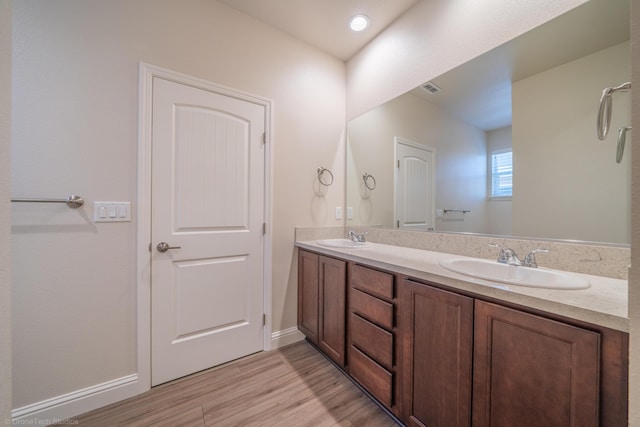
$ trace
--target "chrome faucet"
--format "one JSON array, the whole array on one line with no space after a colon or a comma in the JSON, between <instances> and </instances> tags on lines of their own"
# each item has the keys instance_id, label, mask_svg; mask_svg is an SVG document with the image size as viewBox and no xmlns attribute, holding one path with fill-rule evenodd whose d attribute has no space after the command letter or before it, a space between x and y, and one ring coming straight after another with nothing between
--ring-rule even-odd
<instances>
[{"instance_id":1,"label":"chrome faucet","mask_svg":"<svg viewBox=\"0 0 640 427\"><path fill-rule=\"evenodd\" d=\"M538 267L537 262L535 256L536 253L547 253L550 251L547 249L534 249L527 254L523 262L523 265L529 267L536 268Z\"/></svg>"},{"instance_id":2,"label":"chrome faucet","mask_svg":"<svg viewBox=\"0 0 640 427\"><path fill-rule=\"evenodd\" d=\"M516 266L522 266L522 261L518 257L514 250L507 248L505 248L498 244L490 243L489 246L497 248L501 251L500 252L497 262Z\"/></svg>"},{"instance_id":3,"label":"chrome faucet","mask_svg":"<svg viewBox=\"0 0 640 427\"><path fill-rule=\"evenodd\" d=\"M505 248L497 244L491 243L490 242L489 246L497 248L501 251L500 252L497 262L515 266L521 266L534 268L538 268L537 262L535 256L536 253L546 253L550 251L547 249L535 249L531 251L525 256L524 260L520 260L519 258L513 249Z\"/></svg>"},{"instance_id":4,"label":"chrome faucet","mask_svg":"<svg viewBox=\"0 0 640 427\"><path fill-rule=\"evenodd\" d=\"M358 233L357 233L351 230L347 234L351 241L352 240L354 242L365 242L365 236L367 233L368 232Z\"/></svg>"}]
</instances>

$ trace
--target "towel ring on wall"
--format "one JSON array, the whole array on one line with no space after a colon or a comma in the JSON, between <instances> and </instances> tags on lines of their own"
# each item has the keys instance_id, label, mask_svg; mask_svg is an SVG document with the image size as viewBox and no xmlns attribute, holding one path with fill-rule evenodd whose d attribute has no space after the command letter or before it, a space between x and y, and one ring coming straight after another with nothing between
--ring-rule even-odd
<instances>
[{"instance_id":1,"label":"towel ring on wall","mask_svg":"<svg viewBox=\"0 0 640 427\"><path fill-rule=\"evenodd\" d=\"M623 127L619 129L618 134L618 140L616 156L616 161L617 163L621 163L624 153L625 146L626 140L626 135L628 131L632 129L633 128L629 126L627 127Z\"/></svg>"},{"instance_id":2,"label":"towel ring on wall","mask_svg":"<svg viewBox=\"0 0 640 427\"><path fill-rule=\"evenodd\" d=\"M318 180L322 185L327 186L333 185L332 184L334 180L334 177L331 171L321 166L317 170Z\"/></svg>"},{"instance_id":3,"label":"towel ring on wall","mask_svg":"<svg viewBox=\"0 0 640 427\"><path fill-rule=\"evenodd\" d=\"M598 139L603 141L606 137L609 131L612 113L612 95L616 92L628 92L631 88L631 82L627 82L615 87L608 87L603 90L600 100L597 122L597 133Z\"/></svg>"},{"instance_id":4,"label":"towel ring on wall","mask_svg":"<svg viewBox=\"0 0 640 427\"><path fill-rule=\"evenodd\" d=\"M370 190L374 190L376 187L376 182L375 177L367 173L364 173L363 178L364 184L366 188Z\"/></svg>"}]
</instances>

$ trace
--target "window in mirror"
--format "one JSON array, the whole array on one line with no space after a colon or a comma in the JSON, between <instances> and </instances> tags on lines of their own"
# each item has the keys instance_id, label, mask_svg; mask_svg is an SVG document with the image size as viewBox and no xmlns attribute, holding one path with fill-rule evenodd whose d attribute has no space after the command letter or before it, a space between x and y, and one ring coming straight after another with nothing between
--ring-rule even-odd
<instances>
[{"instance_id":1,"label":"window in mirror","mask_svg":"<svg viewBox=\"0 0 640 427\"><path fill-rule=\"evenodd\" d=\"M491 156L491 198L510 198L512 195L513 168L512 163L512 150L507 151L501 151L493 152Z\"/></svg>"}]
</instances>

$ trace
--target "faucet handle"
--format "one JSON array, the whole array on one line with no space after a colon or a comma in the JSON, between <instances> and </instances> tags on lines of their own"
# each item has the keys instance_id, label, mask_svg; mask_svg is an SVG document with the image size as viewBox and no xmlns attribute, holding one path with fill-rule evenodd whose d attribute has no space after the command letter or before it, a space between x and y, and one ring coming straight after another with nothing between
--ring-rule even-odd
<instances>
[{"instance_id":1,"label":"faucet handle","mask_svg":"<svg viewBox=\"0 0 640 427\"><path fill-rule=\"evenodd\" d=\"M547 253L550 251L547 249L534 249L528 253L524 259L523 264L524 266L536 268L538 267L537 262L535 256L536 253Z\"/></svg>"},{"instance_id":2,"label":"faucet handle","mask_svg":"<svg viewBox=\"0 0 640 427\"><path fill-rule=\"evenodd\" d=\"M500 253L497 261L500 263L506 263L507 261L507 249L500 245L495 243L489 243L488 246L493 247L499 249Z\"/></svg>"},{"instance_id":3,"label":"faucet handle","mask_svg":"<svg viewBox=\"0 0 640 427\"><path fill-rule=\"evenodd\" d=\"M361 233L358 233L352 230L347 233L347 234L350 239L355 242L365 242L365 237L367 233L366 231Z\"/></svg>"}]
</instances>

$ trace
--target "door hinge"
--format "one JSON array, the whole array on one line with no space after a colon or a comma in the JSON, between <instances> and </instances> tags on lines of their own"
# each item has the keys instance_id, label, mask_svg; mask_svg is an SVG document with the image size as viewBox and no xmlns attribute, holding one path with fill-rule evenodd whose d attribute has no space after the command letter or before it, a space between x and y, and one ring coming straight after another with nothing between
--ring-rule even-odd
<instances>
[{"instance_id":1,"label":"door hinge","mask_svg":"<svg viewBox=\"0 0 640 427\"><path fill-rule=\"evenodd\" d=\"M400 168L400 160L397 160L397 168Z\"/></svg>"},{"instance_id":2,"label":"door hinge","mask_svg":"<svg viewBox=\"0 0 640 427\"><path fill-rule=\"evenodd\" d=\"M397 228L399 228L399 220L397 220Z\"/></svg>"},{"instance_id":3,"label":"door hinge","mask_svg":"<svg viewBox=\"0 0 640 427\"><path fill-rule=\"evenodd\" d=\"M261 231L263 231L263 235L266 235L267 231L267 224L265 223L263 223L263 228L262 226L263 230Z\"/></svg>"},{"instance_id":4,"label":"door hinge","mask_svg":"<svg viewBox=\"0 0 640 427\"><path fill-rule=\"evenodd\" d=\"M148 249L150 253L151 251L152 253L152 244L150 241Z\"/></svg>"},{"instance_id":5,"label":"door hinge","mask_svg":"<svg viewBox=\"0 0 640 427\"><path fill-rule=\"evenodd\" d=\"M263 326L266 326L266 314L263 313Z\"/></svg>"},{"instance_id":6,"label":"door hinge","mask_svg":"<svg viewBox=\"0 0 640 427\"><path fill-rule=\"evenodd\" d=\"M267 142L266 132L264 132L262 136L262 140L263 144L266 144Z\"/></svg>"}]
</instances>

